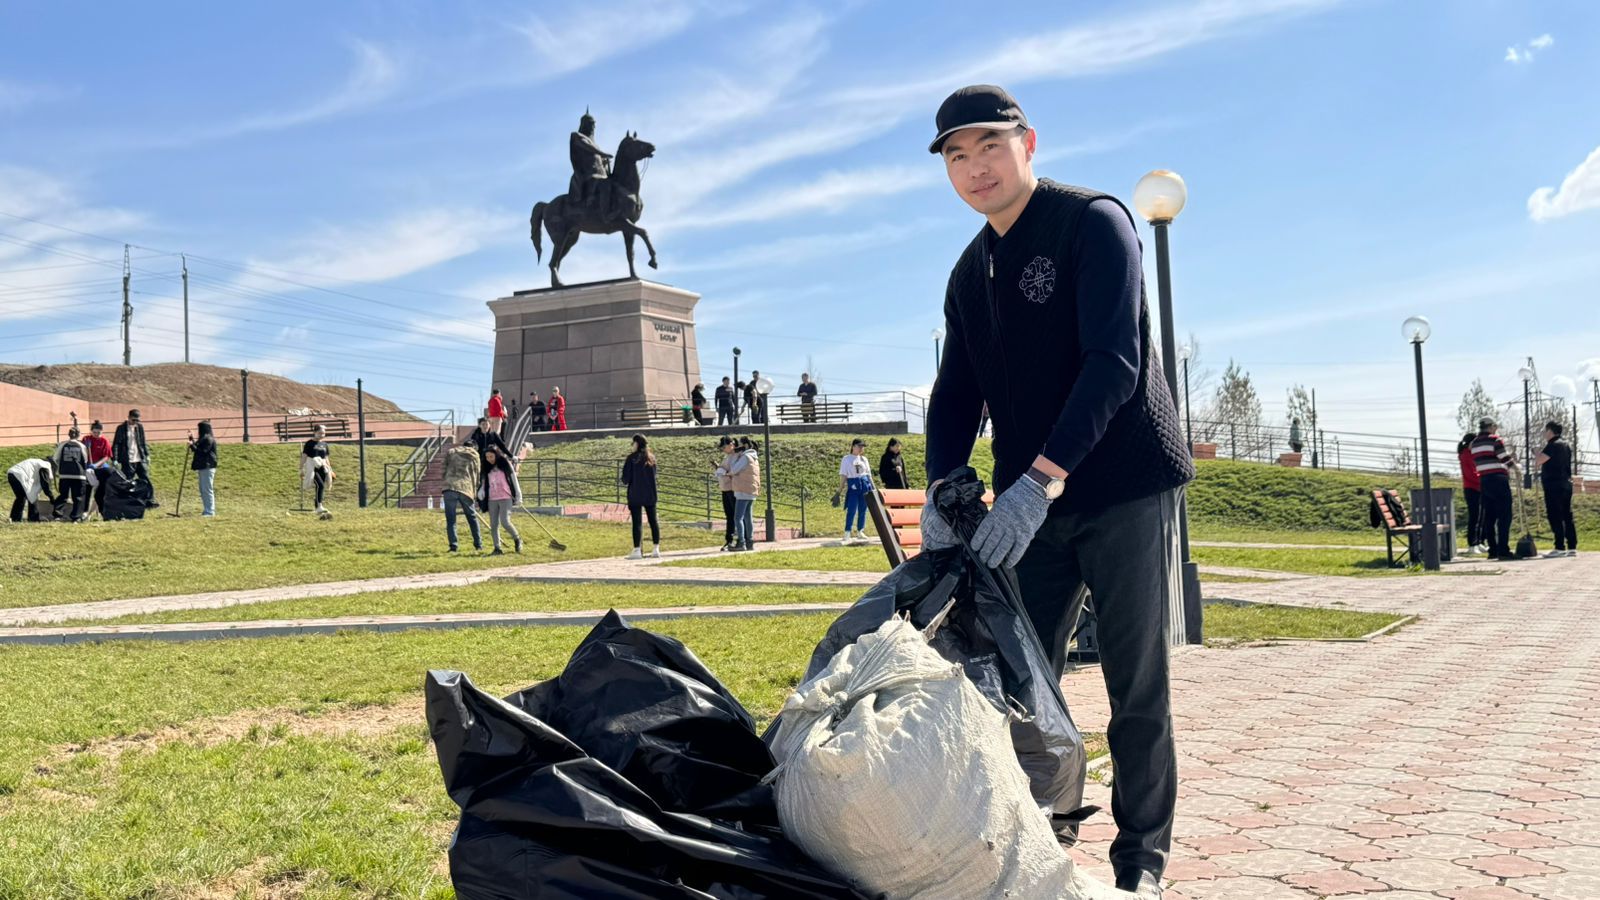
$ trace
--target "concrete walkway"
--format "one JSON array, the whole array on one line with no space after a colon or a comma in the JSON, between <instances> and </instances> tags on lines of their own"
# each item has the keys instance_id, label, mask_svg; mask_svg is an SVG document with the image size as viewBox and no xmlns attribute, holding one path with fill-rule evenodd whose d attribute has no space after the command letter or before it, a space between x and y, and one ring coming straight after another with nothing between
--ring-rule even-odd
<instances>
[{"instance_id":1,"label":"concrete walkway","mask_svg":"<svg viewBox=\"0 0 1600 900\"><path fill-rule=\"evenodd\" d=\"M1420 614L1422 620L1370 644L1300 643L1230 649L1193 649L1175 655L1173 687L1181 790L1167 900L1354 898L1487 900L1600 898L1600 570L1600 555L1572 559L1463 566L1505 573L1486 577L1312 578L1297 580L1291 593L1274 584L1228 584L1229 595L1244 599ZM1065 686L1075 717L1086 731L1103 731L1108 717L1101 676L1092 667L1069 674ZM1114 826L1108 812L1092 820L1075 855L1101 875ZM1092 784L1087 801L1110 809L1108 788Z\"/></svg>"},{"instance_id":2,"label":"concrete walkway","mask_svg":"<svg viewBox=\"0 0 1600 900\"><path fill-rule=\"evenodd\" d=\"M293 599L434 587L466 586L497 578L542 581L656 582L702 585L775 584L859 585L876 583L884 573L796 572L784 570L696 569L658 566L666 561L714 558L721 555L716 547L667 552L661 560L588 559L370 579L294 585L254 589L0 609L0 634L4 627L45 624L73 620L106 619L138 614L187 609L199 610ZM813 548L828 543L827 539L810 538L756 544L756 552Z\"/></svg>"},{"instance_id":3,"label":"concrete walkway","mask_svg":"<svg viewBox=\"0 0 1600 900\"><path fill-rule=\"evenodd\" d=\"M113 640L156 640L175 641L302 636L350 631L393 632L413 630L439 630L493 626L591 626L599 622L610 610L463 613L420 615L363 616L309 619L266 619L239 621L64 627L34 627L0 628L0 644L58 645ZM653 607L616 610L634 623L689 616L739 618L795 614L838 613L849 607L846 603L821 604L777 604L766 605Z\"/></svg>"}]
</instances>

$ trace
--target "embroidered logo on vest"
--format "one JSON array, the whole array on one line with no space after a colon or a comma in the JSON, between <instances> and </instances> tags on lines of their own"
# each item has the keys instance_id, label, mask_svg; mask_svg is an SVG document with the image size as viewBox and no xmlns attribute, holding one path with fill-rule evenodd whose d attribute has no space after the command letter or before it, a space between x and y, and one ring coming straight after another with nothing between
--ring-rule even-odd
<instances>
[{"instance_id":1,"label":"embroidered logo on vest","mask_svg":"<svg viewBox=\"0 0 1600 900\"><path fill-rule=\"evenodd\" d=\"M1035 303L1043 304L1052 296L1056 277L1056 270L1052 260L1043 256L1037 256L1025 268L1019 282L1019 288L1028 300Z\"/></svg>"}]
</instances>

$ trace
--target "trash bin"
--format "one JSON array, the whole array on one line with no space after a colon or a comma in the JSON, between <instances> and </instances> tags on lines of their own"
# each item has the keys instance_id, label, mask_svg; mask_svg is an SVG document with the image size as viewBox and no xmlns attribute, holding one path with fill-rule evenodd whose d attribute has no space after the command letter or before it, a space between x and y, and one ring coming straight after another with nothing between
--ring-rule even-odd
<instances>
[{"instance_id":1,"label":"trash bin","mask_svg":"<svg viewBox=\"0 0 1600 900\"><path fill-rule=\"evenodd\" d=\"M1414 489L1410 491L1409 507L1412 521L1420 525L1424 520L1423 512L1425 505L1432 510L1432 521L1437 525L1445 525L1444 529L1435 529L1439 543L1439 559L1444 562L1453 559L1455 547L1455 525L1456 519L1454 502L1455 490L1451 488L1433 488L1431 494L1431 503L1426 502L1428 495L1421 489ZM1410 551L1413 559L1422 559L1422 540L1426 539L1426 535L1418 531L1411 539Z\"/></svg>"}]
</instances>

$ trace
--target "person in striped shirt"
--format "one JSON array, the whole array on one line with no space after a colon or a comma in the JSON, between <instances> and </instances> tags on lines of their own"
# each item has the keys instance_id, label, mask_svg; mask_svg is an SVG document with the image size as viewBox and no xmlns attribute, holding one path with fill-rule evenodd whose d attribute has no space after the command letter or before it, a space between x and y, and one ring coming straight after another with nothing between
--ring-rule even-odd
<instances>
[{"instance_id":1,"label":"person in striped shirt","mask_svg":"<svg viewBox=\"0 0 1600 900\"><path fill-rule=\"evenodd\" d=\"M1488 543L1488 558L1495 560L1510 560L1515 558L1509 545L1512 511L1512 493L1509 474L1517 467L1515 459L1508 451L1502 439L1496 432L1496 424L1491 418L1485 417L1479 421L1479 431L1470 448L1480 484L1482 511L1482 538Z\"/></svg>"}]
</instances>

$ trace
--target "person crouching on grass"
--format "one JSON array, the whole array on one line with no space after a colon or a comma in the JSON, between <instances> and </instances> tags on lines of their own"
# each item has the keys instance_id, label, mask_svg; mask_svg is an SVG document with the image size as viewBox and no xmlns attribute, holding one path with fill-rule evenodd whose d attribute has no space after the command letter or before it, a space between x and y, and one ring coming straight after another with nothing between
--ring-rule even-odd
<instances>
[{"instance_id":1,"label":"person crouching on grass","mask_svg":"<svg viewBox=\"0 0 1600 900\"><path fill-rule=\"evenodd\" d=\"M939 108L930 152L940 156L957 197L987 220L952 269L944 301L947 341L928 406L926 468L931 488L969 460L986 403L993 420L995 504L974 535L972 547L989 567L1014 567L1025 608L1060 678L1083 586L1089 587L1098 617L1101 666L1112 711L1107 733L1115 771L1111 810L1119 832L1109 852L1117 886L1145 900L1159 899L1171 842L1177 791L1165 622L1172 601L1178 497L1194 470L1167 382L1156 367L1135 222L1121 202L1107 194L1036 177L1032 168L1039 139L1015 99L998 86L976 85L957 90ZM922 511L923 549L955 547L959 540L931 502Z\"/></svg>"}]
</instances>

